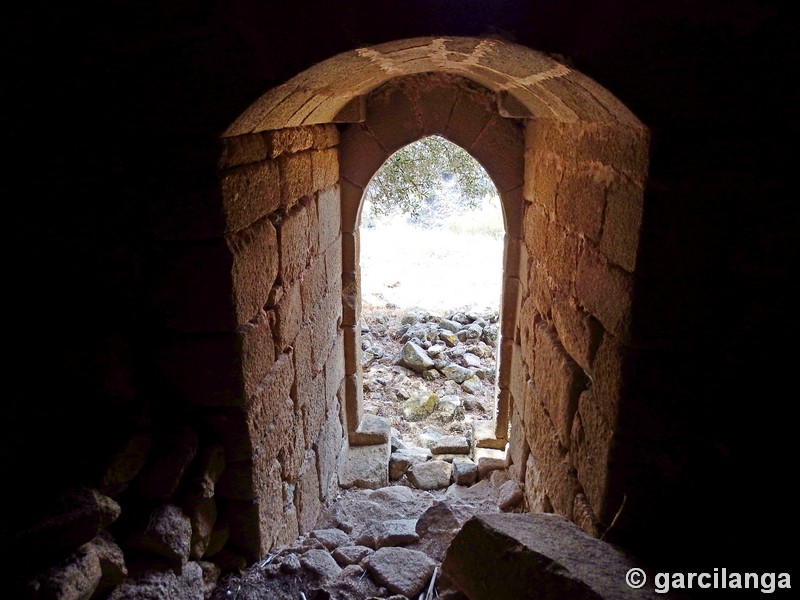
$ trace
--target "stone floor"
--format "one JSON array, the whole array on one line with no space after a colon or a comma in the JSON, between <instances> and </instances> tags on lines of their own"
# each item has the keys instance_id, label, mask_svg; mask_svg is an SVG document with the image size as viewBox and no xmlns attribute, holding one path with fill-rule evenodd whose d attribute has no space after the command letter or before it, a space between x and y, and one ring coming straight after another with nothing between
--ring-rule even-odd
<instances>
[{"instance_id":1,"label":"stone floor","mask_svg":"<svg viewBox=\"0 0 800 600\"><path fill-rule=\"evenodd\" d=\"M261 599L292 600L302 599L363 600L370 598L417 599L458 597L439 577L439 568L446 549L463 524L474 515L520 510L521 486L502 469L469 486L453 483L444 489L428 491L397 484L371 489L357 488L341 489L336 499L321 515L314 530L297 538L290 546L277 549L241 574L223 578L211 597L217 600L235 598L239 600Z\"/></svg>"}]
</instances>

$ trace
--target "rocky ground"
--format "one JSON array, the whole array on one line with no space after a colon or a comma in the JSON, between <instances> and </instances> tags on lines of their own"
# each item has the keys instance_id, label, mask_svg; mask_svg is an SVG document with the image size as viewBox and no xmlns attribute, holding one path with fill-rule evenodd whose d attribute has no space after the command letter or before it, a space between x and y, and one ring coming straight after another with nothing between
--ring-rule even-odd
<instances>
[{"instance_id":1,"label":"rocky ground","mask_svg":"<svg viewBox=\"0 0 800 600\"><path fill-rule=\"evenodd\" d=\"M473 421L490 423L493 407L498 324L496 312L447 311L440 315L421 309L365 306L362 312L362 362L364 373L365 418L340 479L342 487L336 501L323 512L314 531L297 539L292 545L277 550L240 574L222 580L212 598L293 600L297 599L362 600L370 598L412 599L461 598L438 573L447 546L466 521L475 514L521 510L522 487L504 471L504 460L474 461Z\"/></svg>"},{"instance_id":2,"label":"rocky ground","mask_svg":"<svg viewBox=\"0 0 800 600\"><path fill-rule=\"evenodd\" d=\"M362 310L362 358L365 411L388 420L396 435L407 445L414 445L421 434L457 435L470 437L474 419L492 419L495 401L496 356L498 333L498 315L496 311L446 311L440 314L417 308L405 309L365 304Z\"/></svg>"},{"instance_id":3,"label":"rocky ground","mask_svg":"<svg viewBox=\"0 0 800 600\"><path fill-rule=\"evenodd\" d=\"M496 470L488 477L471 486L452 485L440 491L423 491L400 485L393 485L375 490L359 489L342 490L337 499L321 516L314 531L299 537L290 546L276 550L241 574L224 577L212 595L213 600L236 598L240 600L272 599L277 600L364 600L374 598L408 599L463 598L442 579L439 569L447 547L466 521L474 515L513 510L521 494L518 482L509 479L504 470Z\"/></svg>"}]
</instances>

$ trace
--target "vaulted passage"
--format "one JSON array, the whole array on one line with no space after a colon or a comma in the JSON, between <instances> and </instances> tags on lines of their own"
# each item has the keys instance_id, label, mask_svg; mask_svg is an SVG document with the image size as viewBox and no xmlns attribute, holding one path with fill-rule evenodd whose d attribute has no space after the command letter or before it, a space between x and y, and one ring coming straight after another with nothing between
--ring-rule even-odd
<instances>
[{"instance_id":1,"label":"vaulted passage","mask_svg":"<svg viewBox=\"0 0 800 600\"><path fill-rule=\"evenodd\" d=\"M364 415L360 349L359 219L364 190L377 169L396 149L429 135L441 135L464 148L484 166L499 190L505 224L498 391L493 434L483 444L507 450L513 473L525 486L528 506L531 511L555 510L597 536L609 526L624 496L637 482L613 468L633 453L620 442L624 422L620 400L647 161L647 131L625 108L595 83L540 53L495 40L438 38L402 41L342 54L310 69L258 100L227 130L222 161L223 211L241 244L229 244L244 276L233 287L239 331L256 331L262 323L266 338L244 346L241 375L254 383L232 412L254 452L239 464L251 513L237 513L236 522L249 536L231 534L232 547L252 559L308 528L335 486L337 467L346 462L349 445L368 443L358 431ZM272 341L274 354L259 349ZM257 356L260 371L247 360Z\"/></svg>"},{"instance_id":2,"label":"vaulted passage","mask_svg":"<svg viewBox=\"0 0 800 600\"><path fill-rule=\"evenodd\" d=\"M506 456L509 473L524 485L526 509L561 513L595 536L618 544L668 571L779 572L792 568L782 548L792 519L766 507L784 506L797 429L791 415L795 304L791 284L796 266L795 183L785 165L796 109L791 71L797 64L796 34L787 3L756 0L708 3L422 1L284 3L244 0L164 3L64 3L11 10L2 34L9 51L4 115L7 272L7 383L0 418L0 477L8 504L0 524L0 558L17 581L7 581L9 597L136 597L122 581L184 586L198 599L203 581L243 566L309 528L342 483L343 468L375 441L365 424L357 345L360 305L358 217L368 179L395 149L428 135L441 135L469 151L491 174L502 200L504 240L497 403L479 442ZM499 519L472 533L515 527Z\"/></svg>"},{"instance_id":3,"label":"vaulted passage","mask_svg":"<svg viewBox=\"0 0 800 600\"><path fill-rule=\"evenodd\" d=\"M632 429L638 408L621 402L647 162L648 131L630 112L597 84L545 55L503 41L465 38L424 38L359 49L320 63L258 99L225 132L215 172L204 174L205 189L172 205L155 221L158 239L147 263L150 309L164 329L150 373L153 393L168 393L180 410L158 416L153 432L133 437L111 457L97 487L118 500L125 518L113 529L125 551L144 552L156 547L146 515L158 520L157 528L191 530L190 558L210 560L226 571L258 559L313 527L323 507L333 499L355 449L375 442L364 429L360 320L359 220L366 186L382 163L399 148L429 135L440 135L465 149L484 167L498 189L505 224L495 413L477 446L503 452L512 474L524 487L528 511L560 513L594 536L605 532L623 501L628 502L627 519L615 525L619 531L635 530L648 515L648 496L660 489L637 470L636 458L648 439Z\"/></svg>"}]
</instances>

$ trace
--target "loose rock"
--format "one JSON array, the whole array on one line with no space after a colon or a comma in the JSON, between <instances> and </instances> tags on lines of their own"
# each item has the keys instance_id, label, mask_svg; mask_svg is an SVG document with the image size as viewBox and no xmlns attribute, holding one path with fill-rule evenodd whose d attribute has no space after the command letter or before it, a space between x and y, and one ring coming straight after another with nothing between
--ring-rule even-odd
<instances>
[{"instance_id":1,"label":"loose rock","mask_svg":"<svg viewBox=\"0 0 800 600\"><path fill-rule=\"evenodd\" d=\"M419 489L428 490L434 490L446 488L450 484L452 469L452 465L444 461L436 460L432 460L424 463L419 463L411 466L408 471L408 477L412 484Z\"/></svg>"},{"instance_id":2,"label":"loose rock","mask_svg":"<svg viewBox=\"0 0 800 600\"><path fill-rule=\"evenodd\" d=\"M421 552L403 548L382 548L366 559L367 568L374 579L394 593L398 593L410 597L420 593L431 577L436 564L431 558Z\"/></svg>"}]
</instances>

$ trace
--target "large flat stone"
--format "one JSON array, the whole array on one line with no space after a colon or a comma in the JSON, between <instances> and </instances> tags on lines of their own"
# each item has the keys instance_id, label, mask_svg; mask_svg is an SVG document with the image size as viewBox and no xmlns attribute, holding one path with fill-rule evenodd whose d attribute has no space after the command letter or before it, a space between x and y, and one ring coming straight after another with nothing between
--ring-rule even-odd
<instances>
[{"instance_id":1,"label":"large flat stone","mask_svg":"<svg viewBox=\"0 0 800 600\"><path fill-rule=\"evenodd\" d=\"M365 414L358 428L353 432L349 436L351 446L362 446L382 444L390 441L391 435L391 428L389 422L384 418L369 414Z\"/></svg>"},{"instance_id":2,"label":"large flat stone","mask_svg":"<svg viewBox=\"0 0 800 600\"><path fill-rule=\"evenodd\" d=\"M416 488L426 490L432 490L443 489L449 486L452 473L452 465L444 461L436 460L432 460L426 462L414 464L409 469L407 473L410 481Z\"/></svg>"},{"instance_id":3,"label":"large flat stone","mask_svg":"<svg viewBox=\"0 0 800 600\"><path fill-rule=\"evenodd\" d=\"M403 548L386 547L380 549L366 559L367 569L375 580L392 592L410 597L416 597L424 587L430 578L436 565L434 561L422 552Z\"/></svg>"},{"instance_id":4,"label":"large flat stone","mask_svg":"<svg viewBox=\"0 0 800 600\"><path fill-rule=\"evenodd\" d=\"M626 585L626 574L634 565L632 561L611 545L589 536L563 517L551 514L488 514L475 516L467 522L450 545L442 565L443 571L450 581L472 600L535 600L559 598L601 599L656 598L647 588L633 589Z\"/></svg>"},{"instance_id":5,"label":"large flat stone","mask_svg":"<svg viewBox=\"0 0 800 600\"><path fill-rule=\"evenodd\" d=\"M345 488L354 487L376 489L387 486L389 482L388 468L390 452L390 446L387 442L378 445L350 447L348 457L339 474L339 480L340 486Z\"/></svg>"}]
</instances>

